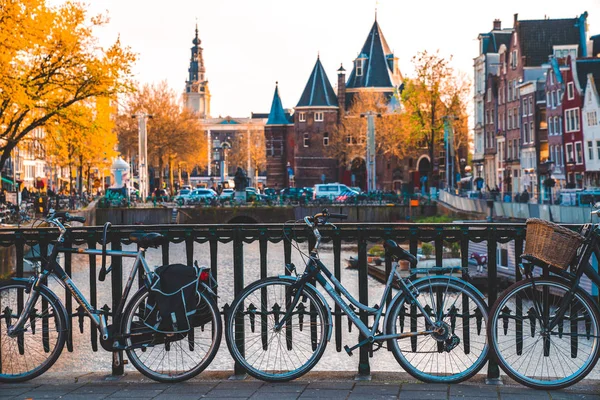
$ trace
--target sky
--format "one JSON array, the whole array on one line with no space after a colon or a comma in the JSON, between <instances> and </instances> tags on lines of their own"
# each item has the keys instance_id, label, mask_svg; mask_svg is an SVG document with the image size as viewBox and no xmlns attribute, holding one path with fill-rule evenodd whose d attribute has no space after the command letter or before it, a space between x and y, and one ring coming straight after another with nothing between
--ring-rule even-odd
<instances>
[{"instance_id":1,"label":"sky","mask_svg":"<svg viewBox=\"0 0 600 400\"><path fill-rule=\"evenodd\" d=\"M440 51L441 56L452 57L452 66L473 76L473 60L478 54L478 34L492 30L493 19L500 19L503 27L513 27L513 14L518 13L519 19L572 18L588 11L588 37L600 33L600 0L514 0L492 1L470 0L424 0L418 1L396 0L236 0L88 0L91 14L104 13L110 17L110 23L96 32L102 45L107 46L118 38L139 56L134 70L135 79L142 83L157 83L165 79L171 88L182 94L187 77L194 30L197 22L211 96L211 116L249 117L251 112L269 112L276 81L278 82L284 108L293 108L298 101L319 54L332 86L337 84L337 70L343 63L348 75L374 21L377 8L377 19L388 44L398 58L403 76L410 76L413 70L411 60L419 51Z\"/></svg>"}]
</instances>

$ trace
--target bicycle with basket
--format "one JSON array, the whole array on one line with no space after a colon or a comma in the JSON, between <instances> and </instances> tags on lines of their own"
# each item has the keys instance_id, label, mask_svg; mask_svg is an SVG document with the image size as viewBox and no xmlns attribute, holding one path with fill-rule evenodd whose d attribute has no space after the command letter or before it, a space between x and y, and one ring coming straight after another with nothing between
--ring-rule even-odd
<instances>
[{"instance_id":1,"label":"bicycle with basket","mask_svg":"<svg viewBox=\"0 0 600 400\"><path fill-rule=\"evenodd\" d=\"M593 299L580 285L584 275L600 288L600 276L589 262L592 255L600 261L600 224L585 224L578 233L554 223L538 219L528 219L527 225L525 249L519 269L520 274L525 277L506 289L491 308L488 326L488 335L492 354L506 374L521 384L537 389L560 389L574 384L582 379L592 371L600 356L600 312L597 299ZM597 203L592 215L600 215Z\"/></svg>"}]
</instances>

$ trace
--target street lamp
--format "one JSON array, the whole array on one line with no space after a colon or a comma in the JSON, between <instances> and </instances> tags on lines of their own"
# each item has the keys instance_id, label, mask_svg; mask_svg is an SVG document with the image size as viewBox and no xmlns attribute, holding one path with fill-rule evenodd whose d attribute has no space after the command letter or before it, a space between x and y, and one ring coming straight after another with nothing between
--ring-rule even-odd
<instances>
[{"instance_id":1,"label":"street lamp","mask_svg":"<svg viewBox=\"0 0 600 400\"><path fill-rule=\"evenodd\" d=\"M444 123L444 138L445 146L446 176L446 180L448 191L454 187L454 159L453 161L454 153L454 134L452 126L452 121L458 120L459 118L453 115L441 116Z\"/></svg>"},{"instance_id":2,"label":"street lamp","mask_svg":"<svg viewBox=\"0 0 600 400\"><path fill-rule=\"evenodd\" d=\"M138 137L139 141L138 145L139 151L138 163L139 167L138 172L141 199L144 201L148 196L149 192L148 169L148 160L146 124L147 119L153 118L153 115L142 112L131 116L138 119Z\"/></svg>"},{"instance_id":3,"label":"street lamp","mask_svg":"<svg viewBox=\"0 0 600 400\"><path fill-rule=\"evenodd\" d=\"M221 144L222 157L221 158L221 167L220 169L222 186L224 187L225 178L226 178L228 174L227 167L227 150L231 149L231 145L229 142L225 141Z\"/></svg>"},{"instance_id":4,"label":"street lamp","mask_svg":"<svg viewBox=\"0 0 600 400\"><path fill-rule=\"evenodd\" d=\"M376 160L375 137L375 127L374 116L381 117L381 114L373 111L368 111L368 112L360 114L361 118L366 116L367 120L367 130L366 134L367 138L366 154L367 182L367 190L368 192L376 190Z\"/></svg>"}]
</instances>

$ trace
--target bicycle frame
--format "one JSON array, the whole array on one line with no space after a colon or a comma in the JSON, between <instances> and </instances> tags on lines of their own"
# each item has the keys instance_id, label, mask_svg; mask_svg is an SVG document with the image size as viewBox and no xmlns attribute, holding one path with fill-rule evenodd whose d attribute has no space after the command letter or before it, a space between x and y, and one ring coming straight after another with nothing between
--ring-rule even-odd
<instances>
[{"instance_id":1,"label":"bicycle frame","mask_svg":"<svg viewBox=\"0 0 600 400\"><path fill-rule=\"evenodd\" d=\"M56 260L59 253L85 254L92 255L102 255L102 250L90 249L83 249L60 247L64 242L64 232L61 233L57 241L57 245L54 246L46 264L42 266L41 273L32 279L31 290L22 312L14 325L9 329L8 334L12 335L21 330L25 323L29 314L29 310L36 301L38 296L41 285L45 284L49 275L53 273L63 282L65 286L76 301L82 307L93 323L100 330L103 340L108 340L110 335L104 313L93 308L92 306L69 276ZM137 251L127 251L107 250L106 255L135 258L134 264L129 276L117 309L113 315L113 323L117 328L135 277L140 267L144 270L143 278L146 285L150 287L151 277L153 273L150 269L143 255L144 249Z\"/></svg>"},{"instance_id":2,"label":"bicycle frame","mask_svg":"<svg viewBox=\"0 0 600 400\"><path fill-rule=\"evenodd\" d=\"M306 270L302 277L298 280L297 284L299 287L293 300L286 314L276 326L276 330L281 329L287 320L291 315L302 294L304 286L310 278L314 277L323 287L341 309L358 329L365 338L364 340L350 350L375 341L379 341L404 338L415 336L427 335L435 332L435 330L429 330L418 332L410 332L399 334L376 334L378 326L384 311L384 307L374 308L364 305L353 297L318 258L317 254L314 250L310 255ZM409 289L403 279L399 275L397 271L392 271L388 277L386 284L380 303L382 306L391 289L393 280L396 275L401 285L401 289L406 293L421 312L428 324L433 327L434 323L429 316L420 303ZM351 304L363 311L375 316L375 319L371 330L350 307ZM344 297L349 300L349 303L344 301Z\"/></svg>"}]
</instances>

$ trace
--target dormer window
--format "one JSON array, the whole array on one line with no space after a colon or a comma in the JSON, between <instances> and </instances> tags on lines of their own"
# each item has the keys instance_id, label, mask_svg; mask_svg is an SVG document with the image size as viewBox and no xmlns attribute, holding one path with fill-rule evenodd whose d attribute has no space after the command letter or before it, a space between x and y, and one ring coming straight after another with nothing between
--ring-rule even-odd
<instances>
[{"instance_id":1,"label":"dormer window","mask_svg":"<svg viewBox=\"0 0 600 400\"><path fill-rule=\"evenodd\" d=\"M322 112L315 112L314 115L314 121L316 122L320 122L324 120L324 113Z\"/></svg>"},{"instance_id":2,"label":"dormer window","mask_svg":"<svg viewBox=\"0 0 600 400\"><path fill-rule=\"evenodd\" d=\"M363 67L364 59L362 58L360 58L356 60L355 63L356 76L363 76Z\"/></svg>"},{"instance_id":3,"label":"dormer window","mask_svg":"<svg viewBox=\"0 0 600 400\"><path fill-rule=\"evenodd\" d=\"M306 113L304 112L299 112L299 122L305 122L306 120Z\"/></svg>"}]
</instances>

